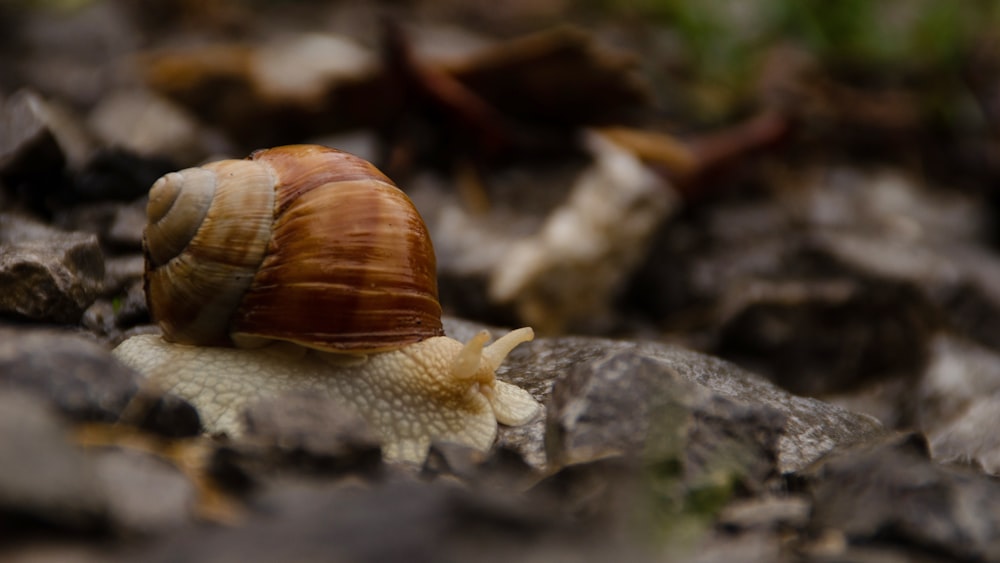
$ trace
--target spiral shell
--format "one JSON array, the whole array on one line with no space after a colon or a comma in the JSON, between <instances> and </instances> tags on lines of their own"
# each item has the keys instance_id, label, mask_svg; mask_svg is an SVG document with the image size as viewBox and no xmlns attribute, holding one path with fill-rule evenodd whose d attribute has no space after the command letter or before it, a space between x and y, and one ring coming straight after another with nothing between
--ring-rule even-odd
<instances>
[{"instance_id":1,"label":"spiral shell","mask_svg":"<svg viewBox=\"0 0 1000 563\"><path fill-rule=\"evenodd\" d=\"M253 346L264 340L284 340L327 351L358 353L384 351L443 334L437 293L435 255L426 227L410 199L373 165L348 153L313 145L295 145L257 151L245 160L225 160L165 175L151 187L145 236L146 293L150 311L168 341L187 344Z\"/></svg>"}]
</instances>

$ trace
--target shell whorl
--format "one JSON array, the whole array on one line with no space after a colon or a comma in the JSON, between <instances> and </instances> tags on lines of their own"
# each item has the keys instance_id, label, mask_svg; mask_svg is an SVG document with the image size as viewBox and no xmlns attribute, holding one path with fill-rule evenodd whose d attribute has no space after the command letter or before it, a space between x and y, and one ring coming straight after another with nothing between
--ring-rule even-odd
<instances>
[{"instance_id":1,"label":"shell whorl","mask_svg":"<svg viewBox=\"0 0 1000 563\"><path fill-rule=\"evenodd\" d=\"M350 154L320 146L296 145L256 151L246 160L222 161L166 175L151 188L146 235L146 290L151 313L168 341L208 345L257 345L261 339L279 339L330 351L359 352L386 350L442 334L433 249L425 225L409 198L371 164Z\"/></svg>"}]
</instances>

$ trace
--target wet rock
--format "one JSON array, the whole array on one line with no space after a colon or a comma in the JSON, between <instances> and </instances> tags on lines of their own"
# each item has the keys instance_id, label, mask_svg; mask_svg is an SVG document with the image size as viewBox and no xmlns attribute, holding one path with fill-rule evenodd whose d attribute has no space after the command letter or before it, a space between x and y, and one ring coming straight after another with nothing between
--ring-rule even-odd
<instances>
[{"instance_id":1,"label":"wet rock","mask_svg":"<svg viewBox=\"0 0 1000 563\"><path fill-rule=\"evenodd\" d=\"M108 530L107 499L85 456L70 443L67 429L43 401L29 395L5 389L0 392L0 525L5 531L18 530L23 534L30 531L59 530L82 534L100 534ZM5 533L0 542L11 542L19 536Z\"/></svg>"},{"instance_id":2,"label":"wet rock","mask_svg":"<svg viewBox=\"0 0 1000 563\"><path fill-rule=\"evenodd\" d=\"M943 559L978 560L996 560L1000 555L1000 517L994 509L1000 499L1000 490L992 479L975 472L939 465L929 459L925 442L918 435L904 435L887 440L875 442L857 450L838 452L803 474L814 500L810 528L814 533L834 529L845 536L847 547L888 545L919 553L932 554Z\"/></svg>"},{"instance_id":3,"label":"wet rock","mask_svg":"<svg viewBox=\"0 0 1000 563\"><path fill-rule=\"evenodd\" d=\"M582 370L590 370L596 381L600 381L599 367L603 363L618 370L620 365L609 360L617 354L629 354L623 357L647 370L647 378L651 393L666 392L672 388L684 392L686 381L695 385L694 390L685 391L694 399L705 396L714 397L704 403L706 414L716 413L715 408L729 408L734 420L758 421L767 429L773 421L767 409L772 409L784 417L785 422L777 439L777 469L782 472L794 471L807 465L834 448L858 442L882 433L882 426L874 419L818 400L792 395L759 376L741 369L728 362L682 348L649 342L643 343L579 337L538 339L515 349L498 372L498 377L527 389L546 405L554 383L580 366L592 365ZM545 440L545 422L537 421L518 428L501 427L499 442L519 452L533 465L545 464L545 452L538 450ZM601 408L617 408L619 419L635 421L635 429L650 428L654 421L640 421L643 407L620 400L616 407L609 399ZM656 400L665 401L665 396L655 399L636 393L633 399L646 408ZM604 417L613 418L608 410ZM732 407L720 407L726 402ZM614 381L609 374L609 385Z\"/></svg>"},{"instance_id":4,"label":"wet rock","mask_svg":"<svg viewBox=\"0 0 1000 563\"><path fill-rule=\"evenodd\" d=\"M98 482L106 493L109 512L116 526L131 533L146 534L163 533L193 521L196 490L192 483L174 466L146 452L123 448L102 448L90 452L91 463Z\"/></svg>"},{"instance_id":5,"label":"wet rock","mask_svg":"<svg viewBox=\"0 0 1000 563\"><path fill-rule=\"evenodd\" d=\"M11 215L0 215L0 286L7 288L0 296L0 316L15 317L57 323L76 323L101 291L104 274L103 254L94 235L76 232L64 232L49 228L25 218Z\"/></svg>"},{"instance_id":6,"label":"wet rock","mask_svg":"<svg viewBox=\"0 0 1000 563\"><path fill-rule=\"evenodd\" d=\"M164 395L151 389L141 389L136 373L116 361L106 348L80 335L52 330L36 329L28 330L0 326L0 384L7 388L14 388L47 401L69 418L76 421L129 423L160 433L173 436L190 435L198 432L201 424L192 406L179 398Z\"/></svg>"}]
</instances>

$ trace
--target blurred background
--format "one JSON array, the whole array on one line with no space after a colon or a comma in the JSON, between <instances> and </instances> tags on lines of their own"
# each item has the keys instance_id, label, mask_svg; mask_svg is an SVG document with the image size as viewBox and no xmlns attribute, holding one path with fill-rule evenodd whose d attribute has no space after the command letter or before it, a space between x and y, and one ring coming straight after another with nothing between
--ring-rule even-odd
<instances>
[{"instance_id":1,"label":"blurred background","mask_svg":"<svg viewBox=\"0 0 1000 563\"><path fill-rule=\"evenodd\" d=\"M582 334L674 342L732 359L799 393L822 396L874 414L892 428L925 424L917 384L950 354L967 357L970 349L992 360L1000 344L1000 278L997 181L1000 176L1000 3L989 0L943 2L932 0L752 0L323 2L310 0L6 0L0 7L0 206L64 228L96 231L112 268L122 275L96 300L104 315L80 314L79 324L112 344L148 318L141 295L138 231L149 185L165 172L274 145L318 142L356 153L376 163L411 196L428 222L437 250L441 299L447 314L497 325L533 325L541 335ZM131 236L114 229L120 217L132 217Z\"/></svg>"}]
</instances>

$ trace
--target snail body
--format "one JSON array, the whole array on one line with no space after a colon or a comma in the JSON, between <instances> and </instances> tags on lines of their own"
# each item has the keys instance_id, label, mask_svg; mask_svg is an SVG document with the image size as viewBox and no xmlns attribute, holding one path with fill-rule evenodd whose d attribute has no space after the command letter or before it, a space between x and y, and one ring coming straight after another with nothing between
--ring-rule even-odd
<instances>
[{"instance_id":1,"label":"snail body","mask_svg":"<svg viewBox=\"0 0 1000 563\"><path fill-rule=\"evenodd\" d=\"M386 457L419 462L432 440L456 441L485 451L495 439L497 422L514 425L527 423L542 407L524 390L496 379L494 372L513 347L534 337L530 328L516 330L486 347L486 331L464 344L443 335L433 248L424 223L408 197L370 163L347 153L313 145L296 145L257 151L245 160L226 160L168 174L151 187L144 241L146 294L150 312L163 334L131 337L114 350L120 359L197 406L207 431L240 434L243 408L260 398L295 390L323 393L360 412L382 438Z\"/></svg>"}]
</instances>

